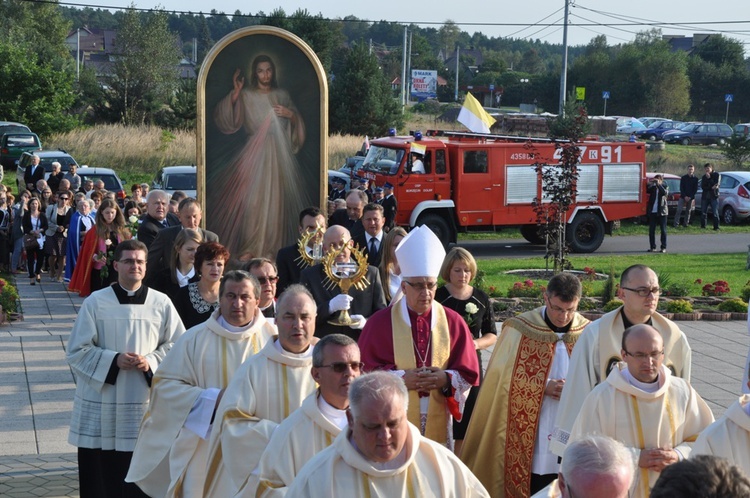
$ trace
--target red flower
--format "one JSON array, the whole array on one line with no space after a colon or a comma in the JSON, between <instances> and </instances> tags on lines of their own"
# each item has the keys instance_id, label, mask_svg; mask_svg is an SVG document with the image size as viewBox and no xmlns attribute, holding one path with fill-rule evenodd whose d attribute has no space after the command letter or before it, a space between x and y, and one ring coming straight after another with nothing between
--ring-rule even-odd
<instances>
[{"instance_id":1,"label":"red flower","mask_svg":"<svg viewBox=\"0 0 750 498\"><path fill-rule=\"evenodd\" d=\"M713 287L712 284L707 284L703 286L702 290L705 291L711 291Z\"/></svg>"},{"instance_id":2,"label":"red flower","mask_svg":"<svg viewBox=\"0 0 750 498\"><path fill-rule=\"evenodd\" d=\"M701 284L703 283L702 279L698 278L699 279L696 279L694 283L697 284Z\"/></svg>"},{"instance_id":3,"label":"red flower","mask_svg":"<svg viewBox=\"0 0 750 498\"><path fill-rule=\"evenodd\" d=\"M528 287L533 287L534 284L532 280L529 279L524 282L524 284Z\"/></svg>"}]
</instances>

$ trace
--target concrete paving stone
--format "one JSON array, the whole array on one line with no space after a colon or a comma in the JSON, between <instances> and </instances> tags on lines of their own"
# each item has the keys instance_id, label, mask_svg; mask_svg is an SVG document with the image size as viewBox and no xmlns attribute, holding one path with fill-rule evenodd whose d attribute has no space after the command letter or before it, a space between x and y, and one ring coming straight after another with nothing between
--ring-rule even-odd
<instances>
[{"instance_id":1,"label":"concrete paving stone","mask_svg":"<svg viewBox=\"0 0 750 498\"><path fill-rule=\"evenodd\" d=\"M8 456L11 455L22 455L37 454L37 446L35 441L24 441L22 442L5 442L0 449L0 455Z\"/></svg>"}]
</instances>

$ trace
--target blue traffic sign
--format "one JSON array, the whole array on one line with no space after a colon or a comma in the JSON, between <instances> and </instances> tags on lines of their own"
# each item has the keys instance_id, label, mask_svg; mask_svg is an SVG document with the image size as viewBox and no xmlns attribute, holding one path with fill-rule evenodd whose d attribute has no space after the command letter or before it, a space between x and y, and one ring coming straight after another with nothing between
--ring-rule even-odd
<instances>
[{"instance_id":1,"label":"blue traffic sign","mask_svg":"<svg viewBox=\"0 0 750 498\"><path fill-rule=\"evenodd\" d=\"M610 98L610 92L608 91L603 91L602 94L602 98L605 99L605 100Z\"/></svg>"},{"instance_id":2,"label":"blue traffic sign","mask_svg":"<svg viewBox=\"0 0 750 498\"><path fill-rule=\"evenodd\" d=\"M726 94L725 97L725 102L729 103L732 102L733 102L733 94Z\"/></svg>"}]
</instances>

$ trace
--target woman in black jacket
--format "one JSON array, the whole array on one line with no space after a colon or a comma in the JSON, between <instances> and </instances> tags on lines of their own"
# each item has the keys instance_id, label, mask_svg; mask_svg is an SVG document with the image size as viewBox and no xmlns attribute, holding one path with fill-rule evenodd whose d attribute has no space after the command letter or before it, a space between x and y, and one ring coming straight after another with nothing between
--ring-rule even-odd
<instances>
[{"instance_id":1,"label":"woman in black jacket","mask_svg":"<svg viewBox=\"0 0 750 498\"><path fill-rule=\"evenodd\" d=\"M22 220L23 231L25 235L32 234L37 238L38 243L32 246L26 247L27 260L27 264L31 286L41 281L41 271L44 258L43 248L44 244L44 234L48 228L48 221L44 213L41 209L41 201L36 197L32 197L28 202L28 209L24 214Z\"/></svg>"}]
</instances>

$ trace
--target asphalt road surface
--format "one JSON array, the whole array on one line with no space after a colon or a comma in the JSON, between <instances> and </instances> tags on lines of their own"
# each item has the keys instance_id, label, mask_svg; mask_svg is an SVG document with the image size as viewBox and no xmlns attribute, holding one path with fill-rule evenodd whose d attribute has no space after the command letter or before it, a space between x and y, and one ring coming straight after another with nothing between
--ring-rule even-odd
<instances>
[{"instance_id":1,"label":"asphalt road surface","mask_svg":"<svg viewBox=\"0 0 750 498\"><path fill-rule=\"evenodd\" d=\"M730 234L709 230L707 234L689 235L672 234L668 231L667 248L668 253L703 254L728 253L747 253L750 245L750 233L734 233ZM478 259L543 257L545 253L544 245L533 245L522 239L495 239L497 240L462 241L457 244L468 250ZM602 246L591 255L629 255L645 253L649 246L648 236L605 236ZM659 243L659 234L657 229L656 240Z\"/></svg>"}]
</instances>

